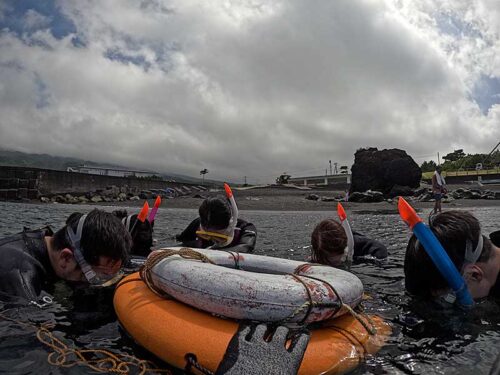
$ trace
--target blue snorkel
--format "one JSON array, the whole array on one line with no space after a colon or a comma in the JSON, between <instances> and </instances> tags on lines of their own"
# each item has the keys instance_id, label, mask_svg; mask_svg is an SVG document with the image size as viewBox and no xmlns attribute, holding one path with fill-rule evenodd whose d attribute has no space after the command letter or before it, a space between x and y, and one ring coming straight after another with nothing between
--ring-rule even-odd
<instances>
[{"instance_id":1,"label":"blue snorkel","mask_svg":"<svg viewBox=\"0 0 500 375\"><path fill-rule=\"evenodd\" d=\"M434 234L422 221L415 211L404 198L400 197L398 203L398 209L401 217L410 228L429 256L455 294L459 304L464 307L472 307L474 302L469 292L466 284L463 278Z\"/></svg>"}]
</instances>

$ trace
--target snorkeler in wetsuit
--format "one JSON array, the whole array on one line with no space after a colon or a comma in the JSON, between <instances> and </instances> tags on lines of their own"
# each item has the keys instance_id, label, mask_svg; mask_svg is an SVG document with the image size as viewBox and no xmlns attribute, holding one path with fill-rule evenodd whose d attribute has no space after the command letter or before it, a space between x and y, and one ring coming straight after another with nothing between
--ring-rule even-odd
<instances>
[{"instance_id":1,"label":"snorkeler in wetsuit","mask_svg":"<svg viewBox=\"0 0 500 375\"><path fill-rule=\"evenodd\" d=\"M182 246L198 248L211 248L239 252L250 253L254 251L257 235L257 230L253 224L238 218L238 212L233 196L227 199L217 197L205 199L199 208L199 218L192 221L184 231L176 236L176 240L182 243Z\"/></svg>"},{"instance_id":2,"label":"snorkeler in wetsuit","mask_svg":"<svg viewBox=\"0 0 500 375\"><path fill-rule=\"evenodd\" d=\"M109 281L117 274L123 262L127 259L131 243L130 236L118 218L110 213L99 210L93 210L88 215L73 214L66 225L54 234L50 228L45 228L37 230L27 230L0 240L0 298L7 300L17 297L37 304L54 282L60 279L71 281L78 281L90 284L102 285Z\"/></svg>"},{"instance_id":3,"label":"snorkeler in wetsuit","mask_svg":"<svg viewBox=\"0 0 500 375\"><path fill-rule=\"evenodd\" d=\"M313 231L311 237L311 261L336 267L342 265L346 260L348 240L345 228L337 221L333 219L325 219L318 224ZM354 241L353 256L355 258L365 257L369 256L378 259L383 259L387 258L388 254L387 248L380 242L370 238L358 232L352 231Z\"/></svg>"},{"instance_id":4,"label":"snorkeler in wetsuit","mask_svg":"<svg viewBox=\"0 0 500 375\"><path fill-rule=\"evenodd\" d=\"M133 242L130 254L134 256L146 257L151 253L153 244L153 235L154 219L151 223L147 218L143 221L138 220L138 214L128 215L126 210L117 210L112 212L119 218L120 218L126 229L130 233Z\"/></svg>"},{"instance_id":5,"label":"snorkeler in wetsuit","mask_svg":"<svg viewBox=\"0 0 500 375\"><path fill-rule=\"evenodd\" d=\"M439 241L465 282L471 297L475 300L490 297L496 299L500 298L500 287L499 283L500 267L500 231L492 233L489 238L482 235L479 221L470 213L465 211L447 211L434 217L430 224L430 228ZM404 264L405 284L407 291L414 295L429 299L440 299L451 303L456 299L445 280L414 234L410 239L406 251Z\"/></svg>"}]
</instances>

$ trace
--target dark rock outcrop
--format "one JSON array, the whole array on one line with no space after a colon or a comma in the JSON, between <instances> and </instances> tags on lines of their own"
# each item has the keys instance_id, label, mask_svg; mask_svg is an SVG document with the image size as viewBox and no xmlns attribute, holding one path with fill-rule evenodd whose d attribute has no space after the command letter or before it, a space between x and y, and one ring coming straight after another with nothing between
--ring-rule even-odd
<instances>
[{"instance_id":1,"label":"dark rock outcrop","mask_svg":"<svg viewBox=\"0 0 500 375\"><path fill-rule=\"evenodd\" d=\"M460 188L448 193L443 196L443 202L455 200L460 199L482 199L493 200L500 199L500 191L492 191L488 190L482 191L475 189L469 189ZM421 201L434 201L434 196L429 188L425 190L422 190L420 195L415 194L416 200Z\"/></svg>"},{"instance_id":2,"label":"dark rock outcrop","mask_svg":"<svg viewBox=\"0 0 500 375\"><path fill-rule=\"evenodd\" d=\"M352 169L352 180L350 193L357 192L362 192L370 190L376 190L388 195L395 185L415 189L419 187L422 174L421 170L415 162L405 151L397 149L385 149L379 151L377 148L359 149L355 154L355 160Z\"/></svg>"},{"instance_id":3,"label":"dark rock outcrop","mask_svg":"<svg viewBox=\"0 0 500 375\"><path fill-rule=\"evenodd\" d=\"M381 192L368 190L368 191L362 193L360 192L353 192L353 193L349 195L349 202L371 203L376 202L382 202L384 199L383 195Z\"/></svg>"},{"instance_id":4,"label":"dark rock outcrop","mask_svg":"<svg viewBox=\"0 0 500 375\"><path fill-rule=\"evenodd\" d=\"M316 201L320 199L320 197L316 194L311 194L307 195L305 199L310 200Z\"/></svg>"},{"instance_id":5,"label":"dark rock outcrop","mask_svg":"<svg viewBox=\"0 0 500 375\"><path fill-rule=\"evenodd\" d=\"M391 189L388 194L389 198L393 198L397 196L413 196L415 192L414 189L413 189L408 186L402 186L395 184Z\"/></svg>"}]
</instances>

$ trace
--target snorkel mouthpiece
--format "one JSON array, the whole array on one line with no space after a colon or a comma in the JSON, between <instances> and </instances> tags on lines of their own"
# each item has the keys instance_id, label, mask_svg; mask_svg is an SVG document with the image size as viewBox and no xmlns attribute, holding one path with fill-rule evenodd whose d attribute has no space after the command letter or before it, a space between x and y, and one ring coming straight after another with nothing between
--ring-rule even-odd
<instances>
[{"instance_id":1,"label":"snorkel mouthpiece","mask_svg":"<svg viewBox=\"0 0 500 375\"><path fill-rule=\"evenodd\" d=\"M347 239L347 248L346 259L348 263L348 267L352 263L354 251L354 240L352 230L348 221L346 213L340 201L337 206L337 212L338 216L341 221L341 225L346 233Z\"/></svg>"},{"instance_id":2,"label":"snorkel mouthpiece","mask_svg":"<svg viewBox=\"0 0 500 375\"><path fill-rule=\"evenodd\" d=\"M401 217L413 232L433 262L454 292L460 305L466 307L472 307L474 302L467 288L465 281L434 234L422 221L415 211L404 198L400 197L398 203L398 209Z\"/></svg>"}]
</instances>

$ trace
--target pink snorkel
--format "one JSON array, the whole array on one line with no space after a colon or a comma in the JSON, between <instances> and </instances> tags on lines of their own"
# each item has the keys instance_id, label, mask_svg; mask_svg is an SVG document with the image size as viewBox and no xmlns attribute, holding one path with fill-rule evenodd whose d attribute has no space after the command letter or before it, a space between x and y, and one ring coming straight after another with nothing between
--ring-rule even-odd
<instances>
[{"instance_id":1,"label":"pink snorkel","mask_svg":"<svg viewBox=\"0 0 500 375\"><path fill-rule=\"evenodd\" d=\"M159 207L161 203L161 199L158 195L155 201L154 206L151 211L148 218L148 219L151 224L154 220L157 213Z\"/></svg>"}]
</instances>

